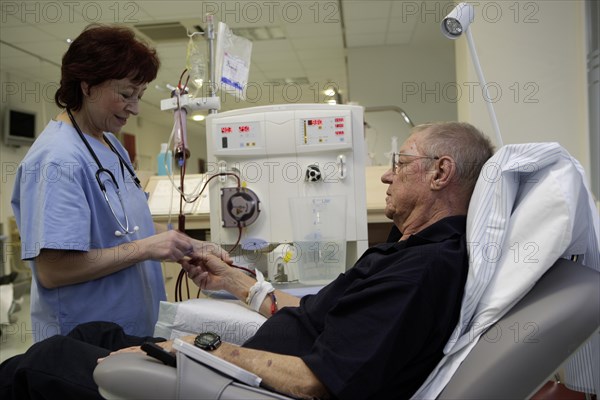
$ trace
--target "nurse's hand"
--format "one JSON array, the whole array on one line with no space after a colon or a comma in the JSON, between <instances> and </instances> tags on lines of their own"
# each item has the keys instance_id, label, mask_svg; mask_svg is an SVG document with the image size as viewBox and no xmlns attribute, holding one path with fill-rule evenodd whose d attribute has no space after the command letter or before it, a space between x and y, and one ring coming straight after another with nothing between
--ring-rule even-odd
<instances>
[{"instance_id":1,"label":"nurse's hand","mask_svg":"<svg viewBox=\"0 0 600 400\"><path fill-rule=\"evenodd\" d=\"M140 260L150 259L162 261L171 261L176 262L193 253L195 247L193 242L197 242L181 232L174 230L169 230L134 242L139 246Z\"/></svg>"},{"instance_id":2,"label":"nurse's hand","mask_svg":"<svg viewBox=\"0 0 600 400\"><path fill-rule=\"evenodd\" d=\"M193 253L189 255L192 258L199 258L200 255L205 254L211 254L219 258L228 264L232 264L233 262L228 252L223 249L218 245L214 243L192 239L193 244L194 248Z\"/></svg>"}]
</instances>

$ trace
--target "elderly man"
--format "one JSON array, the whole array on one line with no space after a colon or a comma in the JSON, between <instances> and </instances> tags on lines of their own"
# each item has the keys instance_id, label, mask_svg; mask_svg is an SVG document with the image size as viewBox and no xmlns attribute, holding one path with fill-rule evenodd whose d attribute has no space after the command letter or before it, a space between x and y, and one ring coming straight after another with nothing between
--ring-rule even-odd
<instances>
[{"instance_id":1,"label":"elderly man","mask_svg":"<svg viewBox=\"0 0 600 400\"><path fill-rule=\"evenodd\" d=\"M227 343L207 348L213 354L259 375L265 384L279 392L302 398L368 399L373 398L408 398L416 391L443 356L443 349L457 323L468 265L465 225L469 201L482 166L494 152L489 140L472 125L454 122L419 125L392 158L392 168L381 177L386 185L386 216L392 220L399 233L399 240L369 248L354 266L316 294L299 299L279 291L268 293L251 277L209 254L199 254L183 264L189 276L199 287L214 290L224 289L251 305L268 318L255 335L241 347ZM91 375L96 357L106 356L110 351L79 341L86 336L75 329L74 334L78 339L68 346L61 341L45 347L64 348L49 353L61 359L75 353L79 354L78 369L75 378L56 373L66 388L70 379L88 391L79 391L80 397L97 395ZM6 368L2 365L0 385L12 379L15 383L13 390L18 390L19 367ZM139 344L142 339L127 337L115 344L93 339L93 343L113 350L125 344ZM172 342L162 342L161 346L170 351ZM184 339L193 344L195 336ZM28 368L36 368L30 360Z\"/></svg>"}]
</instances>

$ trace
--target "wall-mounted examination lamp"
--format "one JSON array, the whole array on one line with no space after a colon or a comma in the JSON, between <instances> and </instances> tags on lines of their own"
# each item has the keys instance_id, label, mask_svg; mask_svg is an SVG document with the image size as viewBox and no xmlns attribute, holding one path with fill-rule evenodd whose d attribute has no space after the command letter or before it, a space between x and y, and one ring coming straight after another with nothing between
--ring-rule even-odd
<instances>
[{"instance_id":1,"label":"wall-mounted examination lamp","mask_svg":"<svg viewBox=\"0 0 600 400\"><path fill-rule=\"evenodd\" d=\"M473 6L467 3L460 3L442 20L441 27L442 32L448 39L456 39L464 33L466 34L468 44L471 56L482 90L484 98L496 137L498 147L502 147L503 143L499 127L491 99L490 98L487 85L479 61L475 47L474 42L469 26L473 22L474 16L474 10Z\"/></svg>"}]
</instances>

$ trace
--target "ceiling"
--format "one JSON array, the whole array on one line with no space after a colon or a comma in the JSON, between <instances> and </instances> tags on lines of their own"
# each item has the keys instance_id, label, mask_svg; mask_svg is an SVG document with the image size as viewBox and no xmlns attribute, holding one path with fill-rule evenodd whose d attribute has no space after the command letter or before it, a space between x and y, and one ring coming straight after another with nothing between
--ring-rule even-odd
<instances>
[{"instance_id":1,"label":"ceiling","mask_svg":"<svg viewBox=\"0 0 600 400\"><path fill-rule=\"evenodd\" d=\"M137 29L140 34L147 24L174 24L181 34L171 39L145 37L157 49L161 60L161 67L157 79L149 87L143 99L143 117L159 120L163 113L158 112L160 100L171 96L166 85L176 85L186 65L186 53L189 40L185 33L207 28L203 16L209 13L214 14L215 20L224 22L238 34L248 35L248 28L253 28L252 54L246 103L229 96L222 98L222 110L273 103L296 102L322 102L326 100L323 90L330 86L338 88L344 102L352 99L348 84L347 55L349 49L366 46L425 45L444 40L436 26L449 9L446 1L427 2L368 0L346 0L324 1L309 0L245 1L168 1L164 0L49 2L31 1L7 2L3 4L0 22L0 69L38 83L42 93L52 92L59 79L61 58L68 46L66 39L76 37L90 22L111 23L123 23ZM205 40L200 40L201 46L207 46ZM149 109L157 112L144 112Z\"/></svg>"}]
</instances>

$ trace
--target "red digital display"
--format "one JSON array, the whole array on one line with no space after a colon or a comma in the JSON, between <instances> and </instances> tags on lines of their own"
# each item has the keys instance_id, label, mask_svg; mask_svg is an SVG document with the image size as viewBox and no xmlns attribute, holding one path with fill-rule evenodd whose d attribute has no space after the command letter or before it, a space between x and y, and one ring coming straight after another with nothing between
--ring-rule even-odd
<instances>
[{"instance_id":1,"label":"red digital display","mask_svg":"<svg viewBox=\"0 0 600 400\"><path fill-rule=\"evenodd\" d=\"M338 128L343 128L344 126L344 124L342 123L339 123L335 124L335 127Z\"/></svg>"},{"instance_id":2,"label":"red digital display","mask_svg":"<svg viewBox=\"0 0 600 400\"><path fill-rule=\"evenodd\" d=\"M232 128L230 127L222 127L221 129L221 133L223 134L230 133L232 132Z\"/></svg>"},{"instance_id":3,"label":"red digital display","mask_svg":"<svg viewBox=\"0 0 600 400\"><path fill-rule=\"evenodd\" d=\"M239 132L246 133L250 131L250 126L245 125L243 126L239 126Z\"/></svg>"},{"instance_id":4,"label":"red digital display","mask_svg":"<svg viewBox=\"0 0 600 400\"><path fill-rule=\"evenodd\" d=\"M335 134L338 135L344 135L344 131L336 131Z\"/></svg>"},{"instance_id":5,"label":"red digital display","mask_svg":"<svg viewBox=\"0 0 600 400\"><path fill-rule=\"evenodd\" d=\"M311 125L320 126L323 124L323 121L319 119L315 119L313 120L308 120L308 125L311 126Z\"/></svg>"},{"instance_id":6,"label":"red digital display","mask_svg":"<svg viewBox=\"0 0 600 400\"><path fill-rule=\"evenodd\" d=\"M340 122L344 122L344 118L338 117L339 118L335 118L335 121L336 123Z\"/></svg>"}]
</instances>

